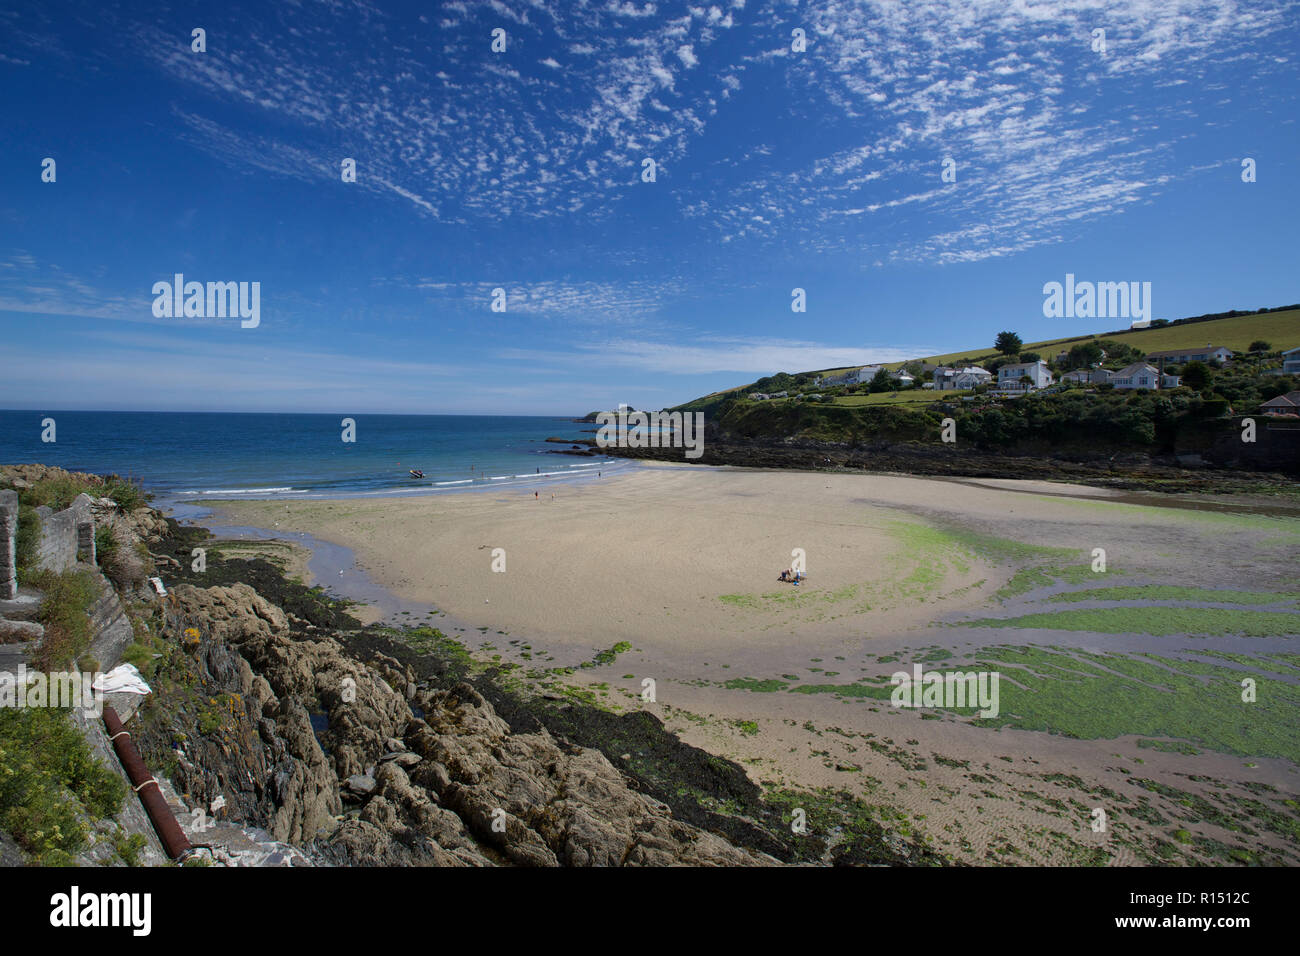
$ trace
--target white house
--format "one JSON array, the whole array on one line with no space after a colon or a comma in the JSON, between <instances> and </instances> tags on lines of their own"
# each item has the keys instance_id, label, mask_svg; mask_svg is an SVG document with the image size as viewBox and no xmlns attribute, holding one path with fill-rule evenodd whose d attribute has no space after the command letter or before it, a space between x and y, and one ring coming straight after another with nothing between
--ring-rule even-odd
<instances>
[{"instance_id":1,"label":"white house","mask_svg":"<svg viewBox=\"0 0 1300 956\"><path fill-rule=\"evenodd\" d=\"M1043 388L1053 383L1053 376L1046 362L1041 359L1035 362L1014 364L1003 366L998 370L998 383L1000 388L1020 388L1020 378L1027 377L1031 380L1029 389Z\"/></svg>"},{"instance_id":2,"label":"white house","mask_svg":"<svg viewBox=\"0 0 1300 956\"><path fill-rule=\"evenodd\" d=\"M1112 380L1113 374L1110 370L1098 366L1090 369L1078 369L1064 374L1060 379L1064 382L1071 382L1083 384L1103 384ZM1167 376L1173 378L1177 377Z\"/></svg>"},{"instance_id":3,"label":"white house","mask_svg":"<svg viewBox=\"0 0 1300 956\"><path fill-rule=\"evenodd\" d=\"M1224 347L1215 347L1208 344L1204 347L1194 347L1154 352L1150 353L1146 356L1148 361L1155 363L1161 360L1168 364L1184 364L1191 361L1211 362L1215 361L1225 362L1231 359L1233 354L1231 350Z\"/></svg>"},{"instance_id":4,"label":"white house","mask_svg":"<svg viewBox=\"0 0 1300 956\"><path fill-rule=\"evenodd\" d=\"M877 365L869 365L858 368L850 369L840 373L818 377L814 382L814 387L840 385L859 384L870 381L874 376L881 366Z\"/></svg>"},{"instance_id":5,"label":"white house","mask_svg":"<svg viewBox=\"0 0 1300 956\"><path fill-rule=\"evenodd\" d=\"M1282 374L1300 374L1300 347L1296 347L1282 352L1283 365L1282 368Z\"/></svg>"},{"instance_id":6,"label":"white house","mask_svg":"<svg viewBox=\"0 0 1300 956\"><path fill-rule=\"evenodd\" d=\"M1156 367L1146 362L1135 363L1115 372L1111 380L1116 389L1137 389L1141 388L1152 389L1158 388L1160 372Z\"/></svg>"},{"instance_id":7,"label":"white house","mask_svg":"<svg viewBox=\"0 0 1300 956\"><path fill-rule=\"evenodd\" d=\"M953 390L974 388L975 386L989 383L992 379L992 374L980 367L969 366L959 369L948 367L939 367L933 370L934 387L939 390Z\"/></svg>"},{"instance_id":8,"label":"white house","mask_svg":"<svg viewBox=\"0 0 1300 956\"><path fill-rule=\"evenodd\" d=\"M958 389L967 389L990 383L993 377L991 373L981 367L975 366L969 366L958 371L954 377L954 387Z\"/></svg>"},{"instance_id":9,"label":"white house","mask_svg":"<svg viewBox=\"0 0 1300 956\"><path fill-rule=\"evenodd\" d=\"M756 392L757 393L750 393L749 398L755 401L763 401L768 400L772 397L769 394Z\"/></svg>"}]
</instances>

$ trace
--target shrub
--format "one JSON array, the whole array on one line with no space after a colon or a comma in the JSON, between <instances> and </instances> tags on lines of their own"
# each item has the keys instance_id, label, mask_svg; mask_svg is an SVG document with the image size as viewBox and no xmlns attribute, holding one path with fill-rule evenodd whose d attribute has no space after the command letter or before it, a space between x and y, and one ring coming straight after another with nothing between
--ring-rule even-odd
<instances>
[{"instance_id":1,"label":"shrub","mask_svg":"<svg viewBox=\"0 0 1300 956\"><path fill-rule=\"evenodd\" d=\"M20 504L18 519L18 527L15 541L17 570L20 583L27 584L35 564L40 537L41 523L34 507L24 504Z\"/></svg>"},{"instance_id":2,"label":"shrub","mask_svg":"<svg viewBox=\"0 0 1300 956\"><path fill-rule=\"evenodd\" d=\"M72 862L71 855L85 844L88 829L79 812L101 819L116 815L122 807L127 788L118 774L95 757L83 737L59 710L0 708L0 825L41 865L66 865Z\"/></svg>"},{"instance_id":3,"label":"shrub","mask_svg":"<svg viewBox=\"0 0 1300 956\"><path fill-rule=\"evenodd\" d=\"M113 499L124 512L130 512L147 504L152 497L144 491L139 482L128 479L124 480L113 475L109 480L109 485L105 496Z\"/></svg>"},{"instance_id":4,"label":"shrub","mask_svg":"<svg viewBox=\"0 0 1300 956\"><path fill-rule=\"evenodd\" d=\"M101 567L112 560L117 550L117 541L111 527L106 524L96 525L95 534L96 558Z\"/></svg>"},{"instance_id":5,"label":"shrub","mask_svg":"<svg viewBox=\"0 0 1300 956\"><path fill-rule=\"evenodd\" d=\"M90 609L99 596L93 573L84 569L59 573L44 571L32 576L32 584L45 593L38 614L38 619L45 629L45 636L32 659L34 664L39 670L50 671L65 668L83 652L89 643L91 635Z\"/></svg>"},{"instance_id":6,"label":"shrub","mask_svg":"<svg viewBox=\"0 0 1300 956\"><path fill-rule=\"evenodd\" d=\"M145 565L128 531L119 525L114 524L98 529L96 533L98 563L101 569L119 591L131 590L143 583L146 577ZM109 547L100 550L100 530L105 531L104 538Z\"/></svg>"}]
</instances>

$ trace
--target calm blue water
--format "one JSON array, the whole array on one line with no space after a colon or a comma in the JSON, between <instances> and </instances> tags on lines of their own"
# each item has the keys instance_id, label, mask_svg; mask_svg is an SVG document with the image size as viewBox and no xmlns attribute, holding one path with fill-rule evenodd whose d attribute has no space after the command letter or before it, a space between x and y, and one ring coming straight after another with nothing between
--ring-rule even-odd
<instances>
[{"instance_id":1,"label":"calm blue water","mask_svg":"<svg viewBox=\"0 0 1300 956\"><path fill-rule=\"evenodd\" d=\"M65 412L0 411L0 464L40 462L73 470L138 477L162 504L198 504L217 497L300 498L420 493L528 486L627 469L629 462L546 453L565 446L543 441L548 437L589 438L595 426L551 417L356 415L356 443L342 442L342 415L274 414ZM43 417L56 420L56 442L41 442ZM411 468L424 471L424 479L409 478Z\"/></svg>"}]
</instances>

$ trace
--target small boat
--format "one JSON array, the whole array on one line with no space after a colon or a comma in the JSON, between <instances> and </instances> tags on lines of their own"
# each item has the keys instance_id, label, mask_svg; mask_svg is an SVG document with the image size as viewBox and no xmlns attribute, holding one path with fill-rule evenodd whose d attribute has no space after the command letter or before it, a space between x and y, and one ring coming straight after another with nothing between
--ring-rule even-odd
<instances>
[{"instance_id":1,"label":"small boat","mask_svg":"<svg viewBox=\"0 0 1300 956\"><path fill-rule=\"evenodd\" d=\"M412 478L420 479L419 478L424 478L424 474L421 470L411 469L409 473Z\"/></svg>"}]
</instances>

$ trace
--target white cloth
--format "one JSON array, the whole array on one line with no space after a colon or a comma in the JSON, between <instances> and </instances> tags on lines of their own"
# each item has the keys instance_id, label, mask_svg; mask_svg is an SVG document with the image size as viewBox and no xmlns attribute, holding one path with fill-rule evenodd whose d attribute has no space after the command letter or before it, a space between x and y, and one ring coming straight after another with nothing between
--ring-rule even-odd
<instances>
[{"instance_id":1,"label":"white cloth","mask_svg":"<svg viewBox=\"0 0 1300 956\"><path fill-rule=\"evenodd\" d=\"M101 675L94 680L92 687L103 694L114 693L132 693L144 695L151 693L151 689L142 677L134 665L126 663L120 665L109 672Z\"/></svg>"}]
</instances>

